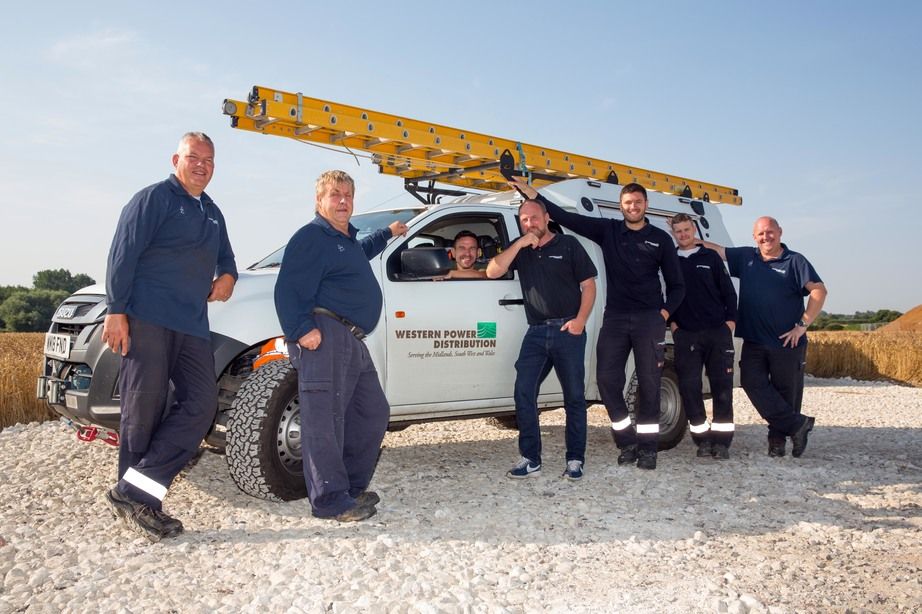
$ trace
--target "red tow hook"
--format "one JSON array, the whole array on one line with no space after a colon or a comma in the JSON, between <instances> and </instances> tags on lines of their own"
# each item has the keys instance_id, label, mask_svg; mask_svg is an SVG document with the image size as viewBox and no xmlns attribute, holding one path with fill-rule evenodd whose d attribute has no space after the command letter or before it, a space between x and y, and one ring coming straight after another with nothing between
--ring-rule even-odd
<instances>
[{"instance_id":1,"label":"red tow hook","mask_svg":"<svg viewBox=\"0 0 922 614\"><path fill-rule=\"evenodd\" d=\"M82 426L77 428L76 436L80 440L86 442L91 442L97 439L103 443L116 447L119 447L119 436L117 432L104 429L102 434L100 428L95 426ZM105 437L100 436L104 433Z\"/></svg>"},{"instance_id":2,"label":"red tow hook","mask_svg":"<svg viewBox=\"0 0 922 614\"><path fill-rule=\"evenodd\" d=\"M91 442L95 440L98 436L98 428L94 426L81 426L77 428L76 436L79 440L87 442Z\"/></svg>"}]
</instances>

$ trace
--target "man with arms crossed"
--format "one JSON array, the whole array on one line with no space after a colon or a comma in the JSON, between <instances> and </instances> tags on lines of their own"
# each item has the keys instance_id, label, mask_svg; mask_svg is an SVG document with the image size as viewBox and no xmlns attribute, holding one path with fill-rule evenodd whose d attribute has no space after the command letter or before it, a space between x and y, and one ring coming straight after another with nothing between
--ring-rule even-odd
<instances>
[{"instance_id":1,"label":"man with arms crossed","mask_svg":"<svg viewBox=\"0 0 922 614\"><path fill-rule=\"evenodd\" d=\"M732 395L734 359L733 333L737 317L737 296L726 268L719 254L713 250L697 244L694 222L689 215L681 213L674 216L670 223L686 287L685 298L670 319L675 355L675 364L683 405L693 440L698 445L697 456L703 458L727 459L734 431ZM708 425L702 394L702 370L706 366L713 403L713 421Z\"/></svg>"},{"instance_id":2,"label":"man with arms crossed","mask_svg":"<svg viewBox=\"0 0 922 614\"><path fill-rule=\"evenodd\" d=\"M391 237L407 233L407 226L398 221L357 241L357 229L349 223L353 212L354 180L343 171L327 171L316 182L316 218L296 232L287 245L275 287L275 307L287 342L290 361L297 370L301 421L303 470L313 515L342 522L363 520L375 514L379 496L367 488L372 478L391 411L363 337L377 325L382 310L382 293L368 261L382 251Z\"/></svg>"},{"instance_id":3,"label":"man with arms crossed","mask_svg":"<svg viewBox=\"0 0 922 614\"><path fill-rule=\"evenodd\" d=\"M781 242L782 230L775 218L764 216L755 221L753 236L757 247L725 248L703 240L704 245L717 251L727 262L731 275L740 279L739 324L735 334L744 340L740 362L742 386L758 412L768 423L768 455L782 458L786 453L786 436L792 438L792 456L801 457L816 419L801 414L807 341L806 329L821 312L827 293L826 287L809 261L801 254L790 250ZM809 297L804 309L804 296Z\"/></svg>"},{"instance_id":4,"label":"man with arms crossed","mask_svg":"<svg viewBox=\"0 0 922 614\"><path fill-rule=\"evenodd\" d=\"M659 435L660 381L664 363L666 321L682 301L685 291L677 256L670 235L646 221L647 199L646 190L637 183L625 185L621 190L620 201L623 220L592 218L565 211L519 178L509 182L528 199L537 199L545 205L551 219L599 244L602 248L608 285L604 318L597 345L597 383L611 421L613 438L620 451L618 464L634 464L643 469L655 469ZM626 363L632 349L638 381L637 427L632 426L624 396ZM664 303L659 273L666 283L666 299Z\"/></svg>"},{"instance_id":5,"label":"man with arms crossed","mask_svg":"<svg viewBox=\"0 0 922 614\"><path fill-rule=\"evenodd\" d=\"M152 541L182 533L182 522L162 512L162 501L173 480L191 459L212 423L217 407L217 388L207 312L207 301L226 301L231 295L238 275L223 216L215 203L204 191L214 173L214 144L203 132L185 133L172 160L176 174L137 193L122 211L109 253L106 281L108 311L104 321L102 339L112 351L122 354L119 376L119 388L121 412L118 482L107 494L107 500L115 514ZM165 407L171 381L175 389L173 407Z\"/></svg>"},{"instance_id":6,"label":"man with arms crossed","mask_svg":"<svg viewBox=\"0 0 922 614\"><path fill-rule=\"evenodd\" d=\"M541 441L537 402L540 385L553 367L562 386L566 416L566 468L562 476L575 481L582 478L587 434L587 411L584 386L586 333L585 326L596 296L595 279L597 270L576 238L553 233L548 228L549 218L543 204L530 198L521 204L518 215L523 235L488 263L487 276L493 279L503 276L510 268L518 269L529 327L523 339L516 366L516 377L514 393L521 459L507 474L508 478L521 479L541 475Z\"/></svg>"}]
</instances>

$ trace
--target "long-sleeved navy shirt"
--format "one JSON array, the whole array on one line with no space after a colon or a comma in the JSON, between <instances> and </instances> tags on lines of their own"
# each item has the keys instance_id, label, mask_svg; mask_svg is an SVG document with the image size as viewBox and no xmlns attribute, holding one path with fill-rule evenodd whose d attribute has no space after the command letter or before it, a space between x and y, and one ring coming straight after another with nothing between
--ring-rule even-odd
<instances>
[{"instance_id":1,"label":"long-sleeved navy shirt","mask_svg":"<svg viewBox=\"0 0 922 614\"><path fill-rule=\"evenodd\" d=\"M671 314L677 309L685 294L685 286L672 238L664 231L648 223L640 230L631 230L622 220L591 218L564 210L541 194L537 197L544 203L551 218L562 225L588 238L601 246L606 267L607 287L606 309L621 312L634 312L665 309ZM659 276L661 270L666 287L665 303Z\"/></svg>"},{"instance_id":2,"label":"long-sleeved navy shirt","mask_svg":"<svg viewBox=\"0 0 922 614\"><path fill-rule=\"evenodd\" d=\"M737 322L737 295L726 267L718 252L700 245L695 252L687 255L679 254L679 260L685 283L686 294L682 302L670 319L682 329L697 331L718 327L728 321Z\"/></svg>"},{"instance_id":3,"label":"long-sleeved navy shirt","mask_svg":"<svg viewBox=\"0 0 922 614\"><path fill-rule=\"evenodd\" d=\"M218 207L207 194L202 193L200 201L188 194L175 176L171 174L168 179L147 187L136 194L122 210L109 252L106 280L108 314L126 314L186 334L209 339L210 335L207 314L207 300L214 278L227 273L237 278L236 264L223 217Z\"/></svg>"},{"instance_id":4,"label":"long-sleeved navy shirt","mask_svg":"<svg viewBox=\"0 0 922 614\"><path fill-rule=\"evenodd\" d=\"M294 343L317 326L313 310L317 306L327 309L357 325L367 333L371 332L379 321L382 305L382 293L368 261L384 249L392 234L389 228L380 229L361 240L356 239L357 229L349 224L349 237L332 227L326 219L318 215L312 221L297 231L287 244L275 288L275 305L280 324L287 340Z\"/></svg>"}]
</instances>

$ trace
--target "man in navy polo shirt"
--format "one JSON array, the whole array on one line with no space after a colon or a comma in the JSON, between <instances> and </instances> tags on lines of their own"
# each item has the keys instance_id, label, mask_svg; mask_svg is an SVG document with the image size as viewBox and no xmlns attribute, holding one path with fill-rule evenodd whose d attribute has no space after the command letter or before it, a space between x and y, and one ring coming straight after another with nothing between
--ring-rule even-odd
<instances>
[{"instance_id":1,"label":"man in navy polo shirt","mask_svg":"<svg viewBox=\"0 0 922 614\"><path fill-rule=\"evenodd\" d=\"M790 250L781 242L782 230L775 218L764 216L755 221L753 236L757 247L726 248L707 242L701 242L720 253L727 262L731 275L740 279L739 321L736 334L744 340L740 362L742 386L758 412L768 423L768 454L774 458L786 455L786 437L792 437L792 456L801 457L816 419L801 414L808 326L821 312L827 293L825 286L810 262L801 254ZM806 308L803 299L808 296Z\"/></svg>"},{"instance_id":2,"label":"man in navy polo shirt","mask_svg":"<svg viewBox=\"0 0 922 614\"><path fill-rule=\"evenodd\" d=\"M275 308L287 341L289 357L298 374L303 467L308 494L314 516L342 521L361 521L375 514L379 496L367 488L372 478L391 411L363 338L376 327L382 310L382 293L368 261L384 250L389 238L407 233L406 225L398 221L357 241L357 229L349 223L353 212L354 180L343 171L327 171L316 182L316 218L296 232L287 245L275 288Z\"/></svg>"},{"instance_id":3,"label":"man in navy polo shirt","mask_svg":"<svg viewBox=\"0 0 922 614\"><path fill-rule=\"evenodd\" d=\"M665 358L665 323L681 302L686 292L673 240L668 233L651 225L646 218L648 202L645 187L635 183L625 185L621 190L620 203L623 220L592 218L563 210L523 181L516 179L509 183L527 198L536 199L545 205L551 219L599 244L606 267L607 290L606 305L597 345L597 380L601 397L610 417L613 438L620 451L618 464L634 464L643 469L655 469L659 436L660 384ZM636 428L632 425L624 395L627 360L632 351L638 383ZM666 297L664 302L660 272L666 284Z\"/></svg>"},{"instance_id":4,"label":"man in navy polo shirt","mask_svg":"<svg viewBox=\"0 0 922 614\"><path fill-rule=\"evenodd\" d=\"M735 352L732 340L737 318L737 295L726 268L718 252L696 244L695 224L689 215L680 212L671 219L670 224L686 286L685 298L670 319L675 355L675 364L683 405L693 440L698 445L697 456L703 458L727 459L734 431L732 390ZM713 420L708 424L702 394L702 371L706 367L713 403Z\"/></svg>"},{"instance_id":5,"label":"man in navy polo shirt","mask_svg":"<svg viewBox=\"0 0 922 614\"><path fill-rule=\"evenodd\" d=\"M565 438L566 446L566 464L563 477L574 481L582 478L587 434L587 411L584 386L586 333L585 326L596 296L595 278L597 271L588 255L575 237L553 233L548 228L549 217L541 201L530 199L520 205L518 215L523 235L509 247L490 260L486 275L493 279L503 276L510 268L518 270L528 324L517 361L514 393L521 459L507 474L508 478L519 479L538 476L541 472L541 439L537 404L540 385L553 367L562 386L566 416Z\"/></svg>"},{"instance_id":6,"label":"man in navy polo shirt","mask_svg":"<svg viewBox=\"0 0 922 614\"><path fill-rule=\"evenodd\" d=\"M153 541L182 533L182 522L162 512L162 501L173 480L193 456L212 423L217 407L217 388L207 312L207 301L226 301L231 295L238 275L223 216L215 203L204 191L214 172L214 147L210 138L202 132L185 133L172 160L176 174L137 193L122 211L109 253L106 282L108 312L104 321L102 339L112 351L122 354L118 383L121 409L118 484L107 493L107 499L115 514ZM169 384L173 383L175 404L166 407Z\"/></svg>"}]
</instances>

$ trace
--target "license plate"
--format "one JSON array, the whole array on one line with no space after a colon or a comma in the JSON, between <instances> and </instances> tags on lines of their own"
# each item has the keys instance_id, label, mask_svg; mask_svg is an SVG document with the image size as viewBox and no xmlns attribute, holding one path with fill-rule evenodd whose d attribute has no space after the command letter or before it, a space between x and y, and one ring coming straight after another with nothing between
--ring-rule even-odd
<instances>
[{"instance_id":1,"label":"license plate","mask_svg":"<svg viewBox=\"0 0 922 614\"><path fill-rule=\"evenodd\" d=\"M48 333L45 337L44 352L47 356L64 360L69 358L71 339L69 335L64 335Z\"/></svg>"}]
</instances>

